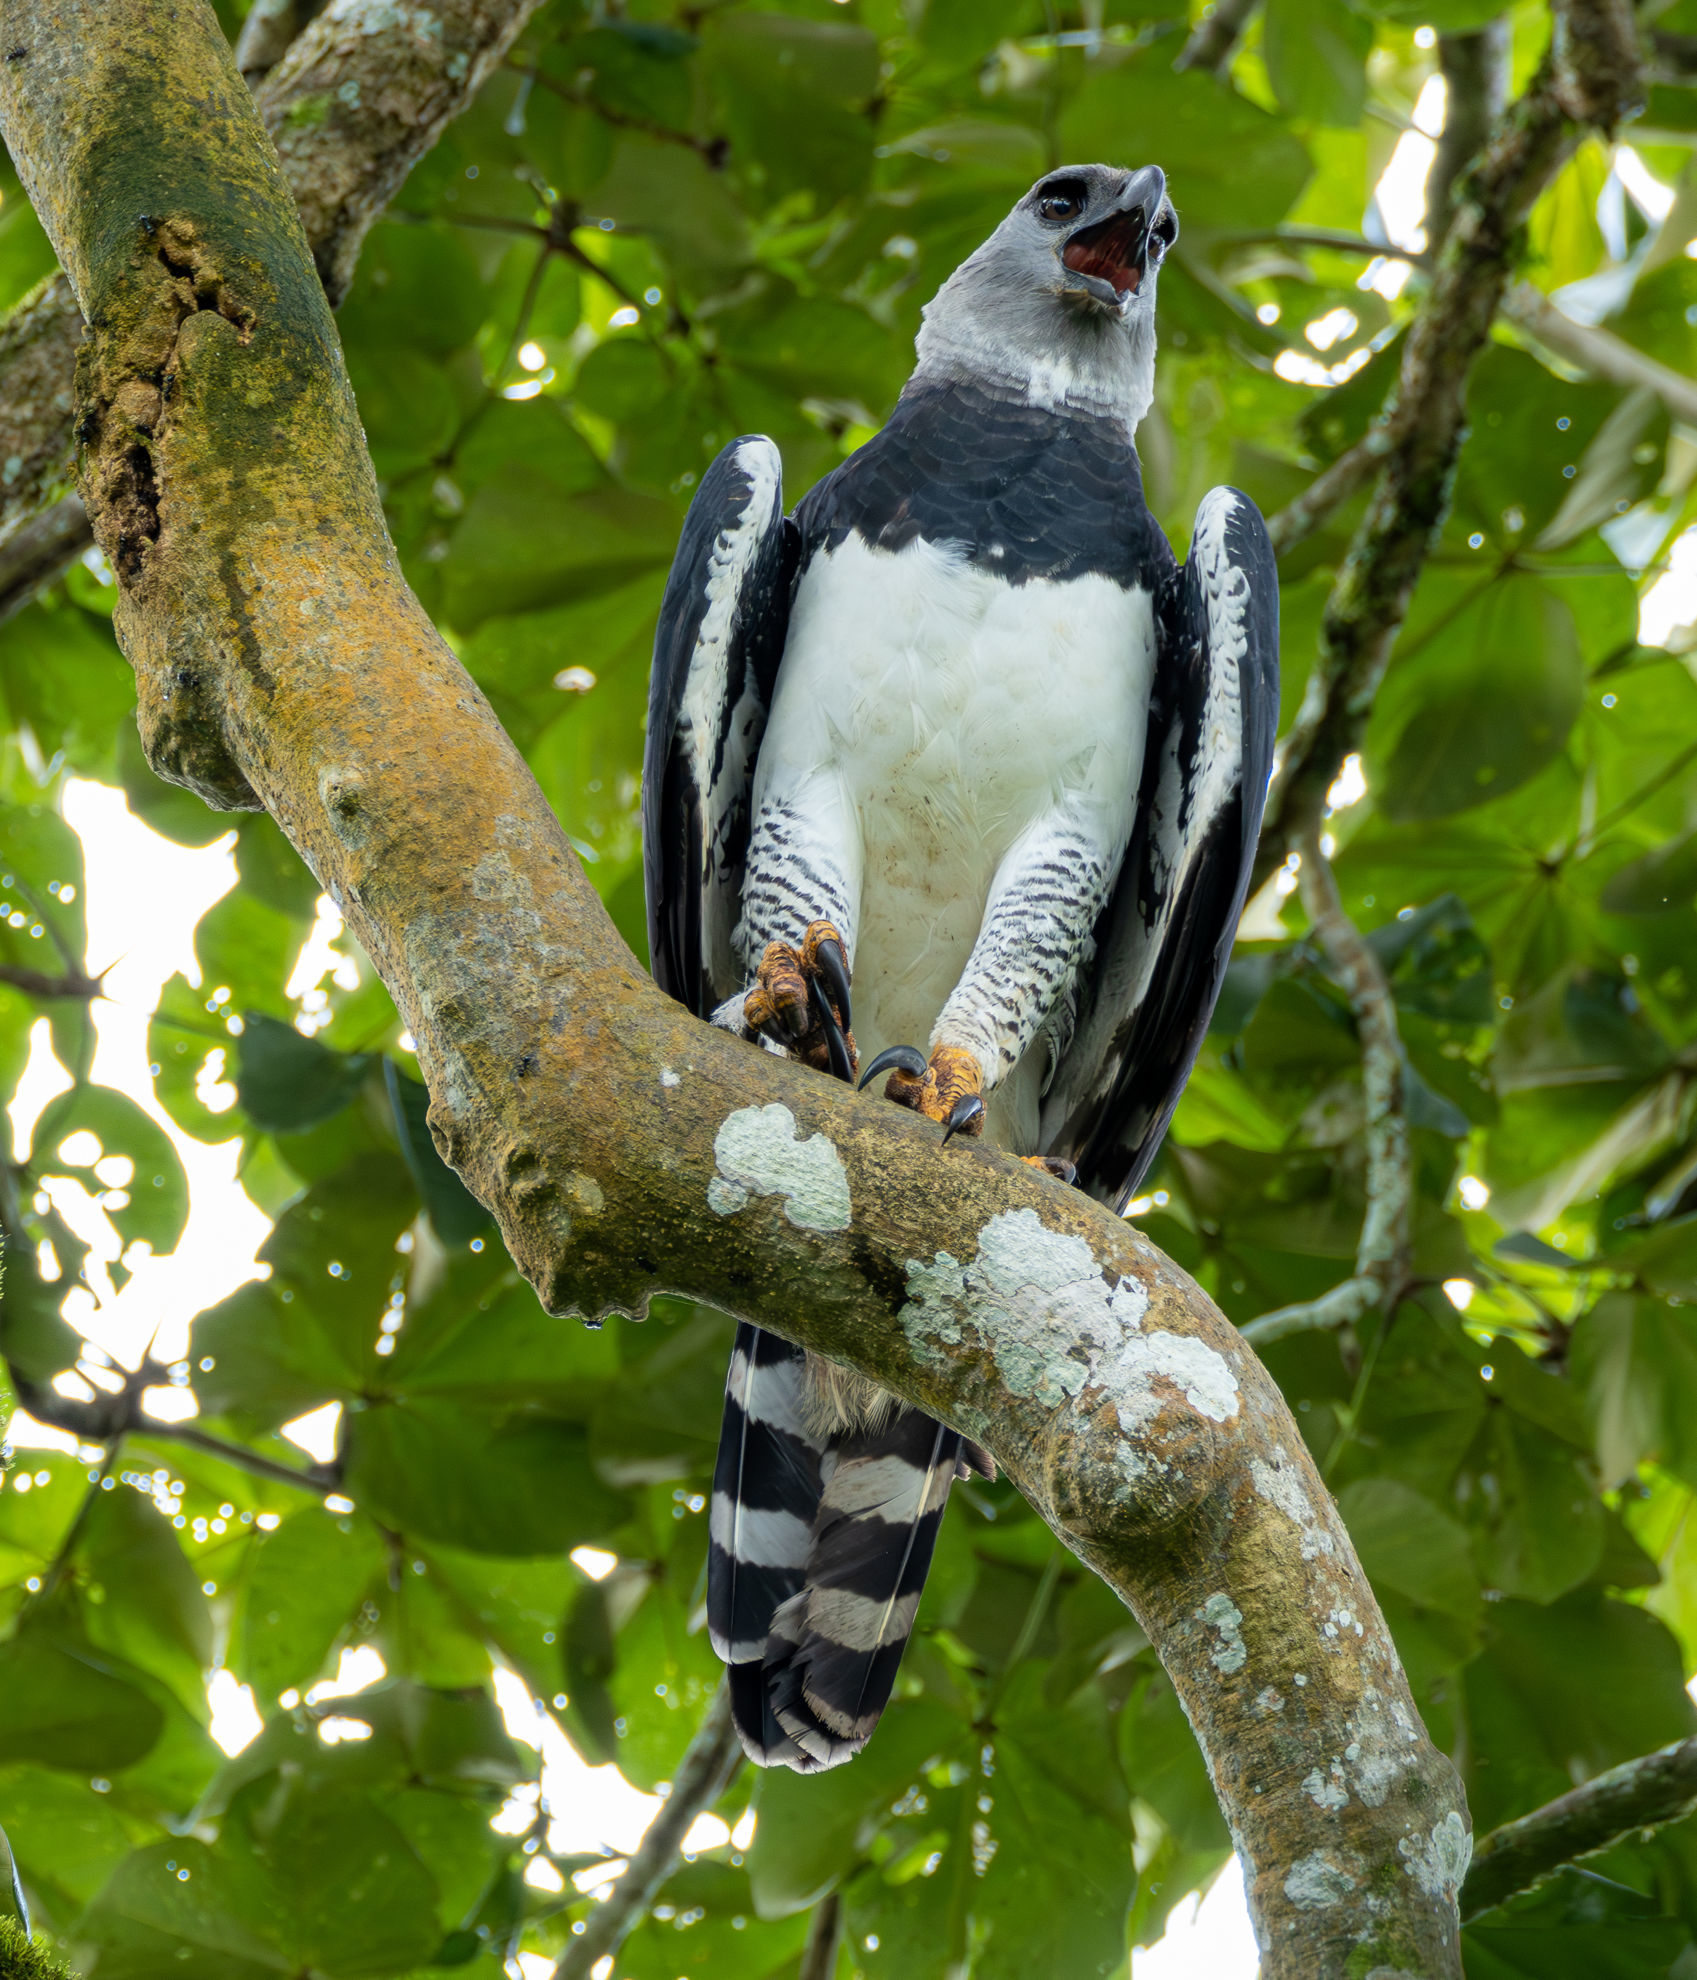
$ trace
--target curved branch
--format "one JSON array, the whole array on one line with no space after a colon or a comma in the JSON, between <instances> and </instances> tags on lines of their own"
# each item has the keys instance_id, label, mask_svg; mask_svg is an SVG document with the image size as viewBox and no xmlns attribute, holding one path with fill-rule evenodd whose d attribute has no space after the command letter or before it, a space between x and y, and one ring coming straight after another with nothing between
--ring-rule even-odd
<instances>
[{"instance_id":1,"label":"curved branch","mask_svg":"<svg viewBox=\"0 0 1697 1980\"><path fill-rule=\"evenodd\" d=\"M1197 23L1173 65L1176 70L1199 68L1222 75L1229 66L1237 45L1259 0L1214 0Z\"/></svg>"},{"instance_id":2,"label":"curved branch","mask_svg":"<svg viewBox=\"0 0 1697 1980\"><path fill-rule=\"evenodd\" d=\"M1390 437L1372 502L1356 533L1323 616L1320 647L1300 711L1279 752L1257 864L1256 885L1317 823L1337 768L1359 741L1431 543L1446 513L1464 432L1467 380L1499 308L1523 219L1570 154L1586 125L1609 129L1636 106L1641 80L1630 0L1557 0L1553 48L1525 94L1499 118L1484 149L1455 183L1451 221L1428 292L1405 341L1398 385L1378 424Z\"/></svg>"},{"instance_id":3,"label":"curved branch","mask_svg":"<svg viewBox=\"0 0 1697 1980\"><path fill-rule=\"evenodd\" d=\"M1572 1861L1600 1852L1633 1835L1684 1819L1697 1805L1697 1739L1688 1739L1612 1768L1530 1814L1493 1831L1479 1845L1462 1890L1462 1916L1468 1920L1534 1885Z\"/></svg>"},{"instance_id":4,"label":"curved branch","mask_svg":"<svg viewBox=\"0 0 1697 1980\"><path fill-rule=\"evenodd\" d=\"M337 304L348 288L364 235L412 167L470 101L525 26L539 0L425 0L400 8L388 0L334 0L279 60L272 38L250 61L269 70L258 93L328 293ZM73 470L72 401L83 319L64 273L56 273L0 325L0 459L15 463L0 500L0 620L18 608L89 545L86 515L75 496L60 502L36 524L29 521L69 483ZM309 0L279 0L266 17L277 30L313 11Z\"/></svg>"},{"instance_id":5,"label":"curved branch","mask_svg":"<svg viewBox=\"0 0 1697 1980\"><path fill-rule=\"evenodd\" d=\"M1243 1328L1244 1338L1259 1346L1298 1332L1349 1325L1376 1309L1391 1310L1408 1280L1413 1176L1404 1103L1403 1056L1394 998L1377 955L1344 911L1333 871L1315 835L1301 846L1300 889L1314 932L1335 977L1347 994L1361 1049L1366 1148L1365 1213L1357 1251L1355 1275L1319 1299L1266 1314Z\"/></svg>"},{"instance_id":6,"label":"curved branch","mask_svg":"<svg viewBox=\"0 0 1697 1980\"><path fill-rule=\"evenodd\" d=\"M588 1918L584 1931L573 1938L555 1967L553 1980L588 1980L594 1966L608 1954L614 1955L648 1910L662 1885L675 1869L684 1840L698 1815L719 1799L743 1758L732 1720L728 1688L722 1681L679 1766L667 1799L630 1858L627 1867Z\"/></svg>"},{"instance_id":7,"label":"curved branch","mask_svg":"<svg viewBox=\"0 0 1697 1980\"><path fill-rule=\"evenodd\" d=\"M118 580L116 630L137 674L141 736L156 770L228 807L264 803L303 853L398 1000L427 1079L436 1144L497 1218L509 1250L551 1313L636 1316L663 1290L708 1302L868 1374L987 1447L1060 1539L1124 1599L1158 1650L1201 1742L1242 1858L1271 1980L1337 1980L1367 1964L1403 1965L1438 1980L1460 1973L1454 1896L1469 1844L1455 1771L1425 1737L1376 1601L1281 1395L1237 1334L1186 1275L1107 1209L991 1148L943 1146L935 1125L701 1025L656 989L619 938L522 758L400 577L327 308L288 193L205 0L0 0L0 28L29 59L0 65L0 126L92 323L85 498ZM127 190L122 144L140 146L156 196L144 227ZM115 136L106 105L147 106ZM142 363L163 371L170 390L143 389ZM1339 1785L1320 1807L1304 1780Z\"/></svg>"}]
</instances>

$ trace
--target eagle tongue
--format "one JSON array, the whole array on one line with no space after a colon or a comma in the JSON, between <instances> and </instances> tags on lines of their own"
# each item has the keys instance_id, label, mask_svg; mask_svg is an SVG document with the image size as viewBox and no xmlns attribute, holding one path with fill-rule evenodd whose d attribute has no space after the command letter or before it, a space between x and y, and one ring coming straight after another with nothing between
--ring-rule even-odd
<instances>
[{"instance_id":1,"label":"eagle tongue","mask_svg":"<svg viewBox=\"0 0 1697 1980\"><path fill-rule=\"evenodd\" d=\"M1063 251L1062 260L1070 270L1106 281L1122 296L1136 292L1143 272L1146 234L1144 214L1135 208L1074 234Z\"/></svg>"}]
</instances>

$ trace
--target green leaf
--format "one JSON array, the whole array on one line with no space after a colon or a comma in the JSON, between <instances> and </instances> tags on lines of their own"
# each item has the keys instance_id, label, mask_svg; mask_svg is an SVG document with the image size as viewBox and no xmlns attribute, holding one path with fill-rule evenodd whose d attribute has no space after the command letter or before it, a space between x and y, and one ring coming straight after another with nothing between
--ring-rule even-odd
<instances>
[{"instance_id":1,"label":"green leaf","mask_svg":"<svg viewBox=\"0 0 1697 1980\"><path fill-rule=\"evenodd\" d=\"M49 1104L36 1127L37 1174L70 1174L98 1199L124 1246L142 1240L158 1255L174 1250L188 1216L188 1187L182 1164L167 1135L128 1095L106 1086L81 1085ZM134 1168L130 1180L120 1189L110 1188L91 1172L95 1161L118 1156L128 1157ZM100 1144L100 1154L82 1162L67 1161L60 1151L72 1134L91 1133Z\"/></svg>"},{"instance_id":2,"label":"green leaf","mask_svg":"<svg viewBox=\"0 0 1697 1980\"><path fill-rule=\"evenodd\" d=\"M1480 1589L1465 1529L1428 1499L1392 1478L1359 1479L1339 1495L1338 1504L1362 1563L1375 1585L1383 1584L1415 1603L1467 1620L1480 1608Z\"/></svg>"},{"instance_id":3,"label":"green leaf","mask_svg":"<svg viewBox=\"0 0 1697 1980\"><path fill-rule=\"evenodd\" d=\"M131 1673L121 1660L72 1635L37 1627L24 1630L0 1645L0 1762L33 1761L78 1772L111 1775L143 1758L157 1742L165 1722L161 1708L130 1681Z\"/></svg>"},{"instance_id":4,"label":"green leaf","mask_svg":"<svg viewBox=\"0 0 1697 1980\"><path fill-rule=\"evenodd\" d=\"M236 1051L235 1083L240 1106L258 1129L280 1133L299 1133L330 1118L352 1102L371 1064L371 1054L342 1054L301 1033L291 1024L257 1011L246 1018Z\"/></svg>"},{"instance_id":5,"label":"green leaf","mask_svg":"<svg viewBox=\"0 0 1697 1980\"><path fill-rule=\"evenodd\" d=\"M1350 126L1359 120L1366 92L1365 62L1375 40L1371 23L1350 9L1329 4L1327 0L1269 0L1263 23L1263 49L1269 80L1282 108L1290 115L1322 124Z\"/></svg>"},{"instance_id":6,"label":"green leaf","mask_svg":"<svg viewBox=\"0 0 1697 1980\"><path fill-rule=\"evenodd\" d=\"M78 1557L83 1573L84 1623L91 1642L164 1679L190 1714L204 1721L207 1711L203 1673L213 1661L213 1622L199 1576L184 1555L169 1520L155 1509L151 1496L139 1488L120 1485L95 1497L79 1536Z\"/></svg>"},{"instance_id":7,"label":"green leaf","mask_svg":"<svg viewBox=\"0 0 1697 1980\"><path fill-rule=\"evenodd\" d=\"M1153 48L1115 67L1099 62L1060 120L1060 151L1069 158L1115 158L1123 155L1127 131L1160 131L1160 156L1185 224L1202 230L1268 227L1284 219L1309 177L1312 166L1302 143L1276 119L1234 91L1193 70L1176 76Z\"/></svg>"},{"instance_id":8,"label":"green leaf","mask_svg":"<svg viewBox=\"0 0 1697 1980\"><path fill-rule=\"evenodd\" d=\"M762 1918L779 1918L811 1907L833 1886L879 1830L890 1806L927 1770L972 1748L971 1729L933 1704L896 1701L886 1710L876 1737L851 1766L807 1777L774 1770L760 1776L755 1802L759 1817L748 1859L755 1908Z\"/></svg>"},{"instance_id":9,"label":"green leaf","mask_svg":"<svg viewBox=\"0 0 1697 1980\"><path fill-rule=\"evenodd\" d=\"M358 1621L367 1587L382 1575L386 1559L384 1547L369 1520L354 1514L332 1514L318 1507L305 1507L258 1540L243 1596L240 1675L267 1706L286 1688L303 1692L329 1669L333 1653Z\"/></svg>"},{"instance_id":10,"label":"green leaf","mask_svg":"<svg viewBox=\"0 0 1697 1980\"><path fill-rule=\"evenodd\" d=\"M590 1465L587 1437L579 1427L539 1416L480 1410L420 1399L369 1407L349 1417L346 1478L355 1498L402 1531L476 1552L504 1556L549 1555L604 1536L620 1520L621 1502L600 1483Z\"/></svg>"},{"instance_id":11,"label":"green leaf","mask_svg":"<svg viewBox=\"0 0 1697 1980\"><path fill-rule=\"evenodd\" d=\"M1369 777L1386 792L1386 815L1399 820L1448 816L1520 787L1561 751L1581 703L1583 662L1571 611L1553 588L1531 577L1510 576L1499 579L1465 601L1439 637L1393 669L1377 702L1369 735Z\"/></svg>"},{"instance_id":12,"label":"green leaf","mask_svg":"<svg viewBox=\"0 0 1697 1980\"><path fill-rule=\"evenodd\" d=\"M492 1218L438 1154L428 1123L429 1094L423 1083L404 1076L392 1059L385 1058L383 1065L385 1085L401 1150L438 1238L447 1246L463 1245L489 1227Z\"/></svg>"}]
</instances>

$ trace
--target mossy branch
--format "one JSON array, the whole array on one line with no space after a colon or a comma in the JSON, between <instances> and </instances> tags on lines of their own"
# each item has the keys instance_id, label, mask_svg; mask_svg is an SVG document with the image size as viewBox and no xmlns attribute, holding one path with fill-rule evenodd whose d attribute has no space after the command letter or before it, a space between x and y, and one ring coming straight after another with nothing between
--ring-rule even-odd
<instances>
[{"instance_id":1,"label":"mossy branch","mask_svg":"<svg viewBox=\"0 0 1697 1980\"><path fill-rule=\"evenodd\" d=\"M1462 1916L1468 1920L1537 1884L1563 1866L1647 1831L1684 1819L1697 1807L1697 1739L1687 1739L1610 1769L1539 1809L1490 1833L1478 1847L1462 1891Z\"/></svg>"},{"instance_id":2,"label":"mossy branch","mask_svg":"<svg viewBox=\"0 0 1697 1980\"><path fill-rule=\"evenodd\" d=\"M243 40L265 121L276 141L331 302L346 294L364 236L416 161L433 146L448 122L469 104L521 32L539 0L426 0L401 8L386 0L360 0L322 12L300 0L255 9ZM74 374L84 323L68 280L56 272L0 324L0 457L10 465L0 508L0 620L54 579L92 541L81 499L65 492L72 478ZM283 31L318 13L292 45L276 46Z\"/></svg>"},{"instance_id":3,"label":"mossy branch","mask_svg":"<svg viewBox=\"0 0 1697 1980\"><path fill-rule=\"evenodd\" d=\"M1589 127L1610 131L1639 106L1642 79L1636 27L1628 0L1556 0L1553 46L1525 93L1496 120L1485 146L1454 182L1451 219L1428 292L1405 340L1398 384L1362 450L1379 449L1377 484L1324 611L1318 653L1301 708L1279 751L1257 866L1257 885L1318 825L1327 791L1343 761L1358 746L1431 544L1446 514L1465 431L1467 381L1499 309L1530 209Z\"/></svg>"}]
</instances>

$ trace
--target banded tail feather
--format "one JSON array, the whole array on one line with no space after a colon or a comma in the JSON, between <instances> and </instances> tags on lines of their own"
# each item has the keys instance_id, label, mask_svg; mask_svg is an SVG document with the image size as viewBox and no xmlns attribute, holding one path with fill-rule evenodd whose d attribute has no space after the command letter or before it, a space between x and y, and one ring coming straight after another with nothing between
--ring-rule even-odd
<instances>
[{"instance_id":1,"label":"banded tail feather","mask_svg":"<svg viewBox=\"0 0 1697 1980\"><path fill-rule=\"evenodd\" d=\"M712 1502L708 1582L709 1632L715 1651L728 1665L734 1724L754 1763L811 1772L843 1763L866 1744L886 1703L914 1621L951 1482L972 1463L988 1470L988 1461L944 1425L884 1397L853 1426L819 1430L819 1389L805 1353L745 1324L733 1349Z\"/></svg>"},{"instance_id":2,"label":"banded tail feather","mask_svg":"<svg viewBox=\"0 0 1697 1980\"><path fill-rule=\"evenodd\" d=\"M745 1323L738 1327L726 1381L725 1405L710 1507L708 1630L715 1653L732 1669L761 1661L771 1619L778 1607L801 1589L822 1489L823 1442L809 1427L806 1416L806 1352Z\"/></svg>"}]
</instances>

